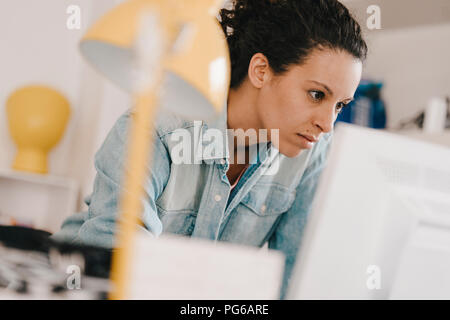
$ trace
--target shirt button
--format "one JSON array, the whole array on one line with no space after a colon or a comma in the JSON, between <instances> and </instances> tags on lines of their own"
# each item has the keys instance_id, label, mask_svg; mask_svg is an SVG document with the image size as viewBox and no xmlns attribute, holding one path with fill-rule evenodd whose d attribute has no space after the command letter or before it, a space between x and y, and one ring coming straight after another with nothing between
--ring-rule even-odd
<instances>
[{"instance_id":1,"label":"shirt button","mask_svg":"<svg viewBox=\"0 0 450 320\"><path fill-rule=\"evenodd\" d=\"M261 210L261 211L263 214L266 210L266 205L262 205Z\"/></svg>"},{"instance_id":2,"label":"shirt button","mask_svg":"<svg viewBox=\"0 0 450 320\"><path fill-rule=\"evenodd\" d=\"M215 195L214 200L215 198L216 203L217 202L221 201L221 196L219 195Z\"/></svg>"}]
</instances>

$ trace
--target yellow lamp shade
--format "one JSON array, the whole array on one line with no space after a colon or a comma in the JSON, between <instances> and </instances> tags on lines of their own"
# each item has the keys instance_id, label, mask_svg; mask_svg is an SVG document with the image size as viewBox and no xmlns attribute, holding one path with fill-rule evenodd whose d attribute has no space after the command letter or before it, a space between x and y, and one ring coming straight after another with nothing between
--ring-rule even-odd
<instances>
[{"instance_id":1,"label":"yellow lamp shade","mask_svg":"<svg viewBox=\"0 0 450 320\"><path fill-rule=\"evenodd\" d=\"M35 85L21 88L12 93L7 100L6 106L9 128L11 136L17 147L17 153L13 165L13 169L37 173L48 173L47 158L47 154L60 140L65 130L70 114L70 108L69 103L63 95L54 89L44 86Z\"/></svg>"},{"instance_id":2,"label":"yellow lamp shade","mask_svg":"<svg viewBox=\"0 0 450 320\"><path fill-rule=\"evenodd\" d=\"M160 16L163 29L167 38L175 37L175 45L164 61L164 67L166 74L160 99L160 106L178 114L195 119L206 119L213 116L224 107L227 98L230 75L229 53L224 33L215 17L224 0L191 0L187 1L177 0L131 0L117 6L109 12L90 29L81 42L80 47L82 54L101 72L114 82L127 91L132 92L134 84L133 75L137 73L135 59L135 44L139 29L139 21L143 13L151 10Z\"/></svg>"}]
</instances>

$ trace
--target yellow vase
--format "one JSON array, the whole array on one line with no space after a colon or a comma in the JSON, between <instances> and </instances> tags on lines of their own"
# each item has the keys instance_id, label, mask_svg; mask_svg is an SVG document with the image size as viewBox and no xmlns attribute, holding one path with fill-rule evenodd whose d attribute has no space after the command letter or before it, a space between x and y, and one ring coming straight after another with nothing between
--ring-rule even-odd
<instances>
[{"instance_id":1,"label":"yellow vase","mask_svg":"<svg viewBox=\"0 0 450 320\"><path fill-rule=\"evenodd\" d=\"M17 170L38 173L48 173L48 153L59 141L63 135L70 115L70 108L69 103L65 97L54 89L48 87L35 85L24 87L17 90L10 95L7 101L6 106L10 134L17 147L17 153L12 168Z\"/></svg>"}]
</instances>

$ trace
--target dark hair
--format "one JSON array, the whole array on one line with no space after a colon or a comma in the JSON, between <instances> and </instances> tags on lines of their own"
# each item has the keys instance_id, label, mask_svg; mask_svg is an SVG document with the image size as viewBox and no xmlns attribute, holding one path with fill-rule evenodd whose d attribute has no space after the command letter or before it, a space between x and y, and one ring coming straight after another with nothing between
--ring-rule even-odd
<instances>
[{"instance_id":1,"label":"dark hair","mask_svg":"<svg viewBox=\"0 0 450 320\"><path fill-rule=\"evenodd\" d=\"M219 21L226 36L230 52L231 66L231 88L238 88L247 75L249 63L253 55L259 52L266 56L273 71L277 74L281 74L286 71L289 65L303 63L314 48L325 48L345 50L356 58L364 61L367 54L367 46L362 36L360 26L351 15L346 7L336 0L233 0L233 9L221 9Z\"/></svg>"}]
</instances>

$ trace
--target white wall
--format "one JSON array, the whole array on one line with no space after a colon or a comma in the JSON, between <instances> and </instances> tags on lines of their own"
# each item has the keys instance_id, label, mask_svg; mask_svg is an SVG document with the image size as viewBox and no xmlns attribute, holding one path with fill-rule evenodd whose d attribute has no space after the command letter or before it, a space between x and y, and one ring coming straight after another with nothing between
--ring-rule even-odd
<instances>
[{"instance_id":1,"label":"white wall","mask_svg":"<svg viewBox=\"0 0 450 320\"><path fill-rule=\"evenodd\" d=\"M10 139L6 121L5 104L10 93L19 87L29 84L41 84L48 85L62 92L70 101L72 113L65 135L59 144L51 151L49 159L49 174L74 178L82 188L81 197L91 192L94 173L93 166L93 156L107 132L119 114L129 107L128 96L113 87L88 66L79 54L78 43L90 24L110 8L123 0L41 0L37 1L23 0L2 0L0 4L0 68L1 72L0 85L0 169L9 169L15 155L15 146ZM81 10L81 30L69 30L66 26L68 15L66 11L69 5L78 5Z\"/></svg>"},{"instance_id":2,"label":"white wall","mask_svg":"<svg viewBox=\"0 0 450 320\"><path fill-rule=\"evenodd\" d=\"M388 121L388 127L396 127L401 120L409 119L423 109L432 96L450 96L450 21L448 24L422 25L420 27L398 28L390 30L376 30L368 32L367 39L369 46L369 53L364 72L365 77L384 81L383 96L387 105Z\"/></svg>"}]
</instances>

